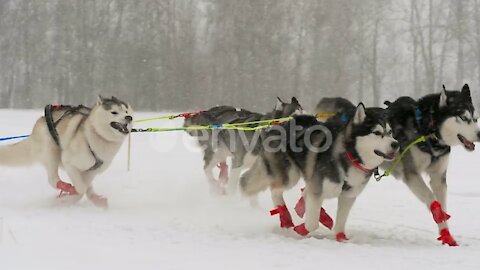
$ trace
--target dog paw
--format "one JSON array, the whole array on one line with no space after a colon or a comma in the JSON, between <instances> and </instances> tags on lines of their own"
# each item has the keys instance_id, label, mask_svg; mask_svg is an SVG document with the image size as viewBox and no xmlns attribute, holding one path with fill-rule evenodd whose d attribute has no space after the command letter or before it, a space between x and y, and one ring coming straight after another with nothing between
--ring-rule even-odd
<instances>
[{"instance_id":1,"label":"dog paw","mask_svg":"<svg viewBox=\"0 0 480 270\"><path fill-rule=\"evenodd\" d=\"M281 228L286 228L286 229L294 227L293 221L290 213L286 205L283 205L279 206L275 209L271 210L270 213L272 216L275 215L279 215L280 223Z\"/></svg>"},{"instance_id":2,"label":"dog paw","mask_svg":"<svg viewBox=\"0 0 480 270\"><path fill-rule=\"evenodd\" d=\"M440 241L441 241L443 245L454 246L458 246L458 244L450 233L448 229L442 229L440 233L440 237L436 239Z\"/></svg>"},{"instance_id":3,"label":"dog paw","mask_svg":"<svg viewBox=\"0 0 480 270\"><path fill-rule=\"evenodd\" d=\"M227 195L226 188L222 185L218 184L220 183L215 183L215 184L210 186L210 194L213 196L223 196Z\"/></svg>"},{"instance_id":4,"label":"dog paw","mask_svg":"<svg viewBox=\"0 0 480 270\"><path fill-rule=\"evenodd\" d=\"M345 242L349 240L345 234L344 232L340 232L336 234L336 241L339 242Z\"/></svg>"},{"instance_id":5,"label":"dog paw","mask_svg":"<svg viewBox=\"0 0 480 270\"><path fill-rule=\"evenodd\" d=\"M94 195L89 196L89 198L93 204L97 207L106 209L107 207L108 209L108 199L105 197L96 194Z\"/></svg>"},{"instance_id":6,"label":"dog paw","mask_svg":"<svg viewBox=\"0 0 480 270\"><path fill-rule=\"evenodd\" d=\"M222 162L217 165L217 166L220 170L218 180L221 185L225 186L228 184L229 174L228 176L229 170L229 168L226 162Z\"/></svg>"},{"instance_id":7,"label":"dog paw","mask_svg":"<svg viewBox=\"0 0 480 270\"><path fill-rule=\"evenodd\" d=\"M309 232L306 228L305 224L300 224L302 225L299 225L295 227L294 226L294 231L298 234L302 236L306 236L310 233Z\"/></svg>"},{"instance_id":8,"label":"dog paw","mask_svg":"<svg viewBox=\"0 0 480 270\"><path fill-rule=\"evenodd\" d=\"M60 180L59 180L56 185L56 186L60 191L60 193L59 198L64 196L71 195L77 195L79 194L76 190L74 186L69 183L64 182Z\"/></svg>"}]
</instances>

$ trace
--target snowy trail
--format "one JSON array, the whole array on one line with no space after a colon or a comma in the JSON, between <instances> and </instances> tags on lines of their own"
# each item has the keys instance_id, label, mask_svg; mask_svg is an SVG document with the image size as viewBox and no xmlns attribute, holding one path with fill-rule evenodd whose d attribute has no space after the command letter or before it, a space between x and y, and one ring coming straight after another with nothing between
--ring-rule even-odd
<instances>
[{"instance_id":1,"label":"snowy trail","mask_svg":"<svg viewBox=\"0 0 480 270\"><path fill-rule=\"evenodd\" d=\"M202 170L201 154L193 151L180 142L191 141L182 131L152 134L134 134L132 140L132 172L126 172L127 149L125 144L111 168L94 182L98 192L109 197L110 208L106 211L95 208L90 202L83 200L79 204L68 207L56 203L57 192L49 187L43 169L37 166L26 168L2 168L0 178L0 269L194 269L305 269L309 268L328 269L381 269L478 269L480 265L480 213L477 208L480 203L480 185L475 167L480 163L480 153L467 153L462 149L454 149L449 175L449 212L452 216L450 229L462 246L458 248L441 247L436 239L436 228L429 213L413 196L401 182L388 178L379 183L372 181L355 205L347 229L351 242L344 244L334 242L331 233L325 230L320 231L317 237L302 239L291 232L277 229L277 220L268 215L271 205L268 194L262 194L259 208L253 209L246 200L239 198L216 198L210 196ZM41 111L16 111L0 110L0 137L27 134ZM286 199L291 209L299 195L299 186L288 193ZM181 121L151 122L152 126L181 126ZM335 216L335 201L329 201L324 205L328 212Z\"/></svg>"}]
</instances>

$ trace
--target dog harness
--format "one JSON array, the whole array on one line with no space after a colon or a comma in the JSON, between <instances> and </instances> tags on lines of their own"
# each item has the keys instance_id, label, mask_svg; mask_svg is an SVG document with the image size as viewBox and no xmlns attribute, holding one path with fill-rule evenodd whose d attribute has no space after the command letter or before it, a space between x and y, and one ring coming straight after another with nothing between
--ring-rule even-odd
<instances>
[{"instance_id":1,"label":"dog harness","mask_svg":"<svg viewBox=\"0 0 480 270\"><path fill-rule=\"evenodd\" d=\"M426 138L425 142L417 145L420 150L431 155L431 162L433 163L437 161L442 157L450 153L452 147L442 144L436 135L438 131L435 127L435 121L431 115L428 126L428 131L429 135L425 136ZM423 130L421 123L423 118L422 113L418 106L415 110L415 117L418 129Z\"/></svg>"},{"instance_id":2,"label":"dog harness","mask_svg":"<svg viewBox=\"0 0 480 270\"><path fill-rule=\"evenodd\" d=\"M57 126L60 122L62 120L66 117L75 115L79 114L83 116L85 120L91 110L92 109L82 105L77 106L73 106L56 104L50 104L45 107L45 118L49 132L52 138L57 145L61 148L60 138L57 130ZM87 143L90 153L94 157L95 161L94 165L86 171L93 171L98 169L102 166L104 162L100 159L98 157L93 150L90 145ZM59 111L64 110L66 111L56 120L54 120L53 115L53 111Z\"/></svg>"}]
</instances>

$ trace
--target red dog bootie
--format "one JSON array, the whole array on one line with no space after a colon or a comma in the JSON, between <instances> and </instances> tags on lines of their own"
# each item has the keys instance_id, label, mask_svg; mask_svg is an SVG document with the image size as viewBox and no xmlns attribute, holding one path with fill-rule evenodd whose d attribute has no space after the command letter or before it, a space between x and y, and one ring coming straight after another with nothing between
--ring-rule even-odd
<instances>
[{"instance_id":1,"label":"red dog bootie","mask_svg":"<svg viewBox=\"0 0 480 270\"><path fill-rule=\"evenodd\" d=\"M434 221L438 224L445 222L450 219L450 215L443 211L442 206L438 201L434 201L431 205L430 208Z\"/></svg>"},{"instance_id":2,"label":"red dog bootie","mask_svg":"<svg viewBox=\"0 0 480 270\"><path fill-rule=\"evenodd\" d=\"M280 205L282 206L278 206L277 208L270 211L271 216L277 215L278 214L280 219L281 227L282 228L290 228L294 227L294 226L291 215L286 205Z\"/></svg>"},{"instance_id":3,"label":"red dog bootie","mask_svg":"<svg viewBox=\"0 0 480 270\"><path fill-rule=\"evenodd\" d=\"M64 196L73 195L78 195L78 193L73 185L70 184L59 180L56 185L57 189L61 190L60 191L59 198Z\"/></svg>"},{"instance_id":4,"label":"red dog bootie","mask_svg":"<svg viewBox=\"0 0 480 270\"><path fill-rule=\"evenodd\" d=\"M333 220L328 214L324 208L321 208L319 222L323 225L329 229L332 230L334 224ZM303 218L305 213L305 201L303 196L302 196L297 203L295 207L296 212L299 217Z\"/></svg>"},{"instance_id":5,"label":"red dog bootie","mask_svg":"<svg viewBox=\"0 0 480 270\"><path fill-rule=\"evenodd\" d=\"M443 245L454 246L458 246L457 242L455 240L451 234L450 235L449 229L445 228L446 229L442 229L440 233L440 237L436 239L440 241L441 241Z\"/></svg>"},{"instance_id":6,"label":"red dog bootie","mask_svg":"<svg viewBox=\"0 0 480 270\"><path fill-rule=\"evenodd\" d=\"M219 175L219 181L220 185L227 185L229 176L228 175L229 171L228 170L229 168L227 163L226 162L222 162L217 165L217 166L220 170Z\"/></svg>"},{"instance_id":7,"label":"red dog bootie","mask_svg":"<svg viewBox=\"0 0 480 270\"><path fill-rule=\"evenodd\" d=\"M332 230L334 224L333 220L328 214L324 208L321 208L320 217L320 223L322 224L330 230Z\"/></svg>"},{"instance_id":8,"label":"red dog bootie","mask_svg":"<svg viewBox=\"0 0 480 270\"><path fill-rule=\"evenodd\" d=\"M298 234L302 236L306 236L310 233L309 232L306 228L305 224L304 223L300 225L294 227L294 231Z\"/></svg>"},{"instance_id":9,"label":"red dog bootie","mask_svg":"<svg viewBox=\"0 0 480 270\"><path fill-rule=\"evenodd\" d=\"M303 218L305 213L305 201L303 195L298 201L294 209L295 209L295 211L299 217Z\"/></svg>"},{"instance_id":10,"label":"red dog bootie","mask_svg":"<svg viewBox=\"0 0 480 270\"><path fill-rule=\"evenodd\" d=\"M336 234L336 241L339 242L345 242L349 240L346 236L344 232L340 232Z\"/></svg>"},{"instance_id":11,"label":"red dog bootie","mask_svg":"<svg viewBox=\"0 0 480 270\"><path fill-rule=\"evenodd\" d=\"M89 198L96 207L107 209L108 207L108 199L100 195L96 194L93 194L89 196Z\"/></svg>"}]
</instances>

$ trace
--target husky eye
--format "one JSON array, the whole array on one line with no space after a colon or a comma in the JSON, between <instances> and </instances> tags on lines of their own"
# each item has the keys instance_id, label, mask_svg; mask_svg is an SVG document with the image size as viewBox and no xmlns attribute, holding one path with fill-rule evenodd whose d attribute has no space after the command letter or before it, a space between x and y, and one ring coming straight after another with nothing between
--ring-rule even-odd
<instances>
[{"instance_id":1,"label":"husky eye","mask_svg":"<svg viewBox=\"0 0 480 270\"><path fill-rule=\"evenodd\" d=\"M379 131L376 131L372 133L377 136L381 136L383 134Z\"/></svg>"},{"instance_id":2,"label":"husky eye","mask_svg":"<svg viewBox=\"0 0 480 270\"><path fill-rule=\"evenodd\" d=\"M118 112L114 111L110 113L113 115L118 115Z\"/></svg>"},{"instance_id":3,"label":"husky eye","mask_svg":"<svg viewBox=\"0 0 480 270\"><path fill-rule=\"evenodd\" d=\"M464 116L460 116L459 118L463 121L469 124L470 124L472 120L469 119Z\"/></svg>"}]
</instances>

